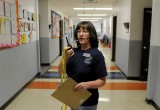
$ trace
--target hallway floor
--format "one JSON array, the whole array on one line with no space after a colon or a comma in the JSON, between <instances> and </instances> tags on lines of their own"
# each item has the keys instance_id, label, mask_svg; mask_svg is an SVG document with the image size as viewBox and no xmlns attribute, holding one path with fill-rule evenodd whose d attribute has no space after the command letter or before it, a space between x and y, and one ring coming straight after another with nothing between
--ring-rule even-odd
<instances>
[{"instance_id":1,"label":"hallway floor","mask_svg":"<svg viewBox=\"0 0 160 110\"><path fill-rule=\"evenodd\" d=\"M106 78L106 82L105 86L104 86L99 89L100 95L99 101L98 110L155 110L155 108L151 105L150 105L145 102L146 92L146 88L147 84L146 82L131 80L127 80L125 77L112 61L110 59L110 49L105 46L100 46L99 48L102 52L105 57L106 64L108 73L108 77ZM53 63L49 70L45 73L43 74L38 77L25 88L17 97L5 110L60 110L63 104L59 101L50 96L55 90L58 86L58 84L60 81L60 77L58 73L57 72L57 65L59 64L61 57L59 57Z\"/></svg>"}]
</instances>

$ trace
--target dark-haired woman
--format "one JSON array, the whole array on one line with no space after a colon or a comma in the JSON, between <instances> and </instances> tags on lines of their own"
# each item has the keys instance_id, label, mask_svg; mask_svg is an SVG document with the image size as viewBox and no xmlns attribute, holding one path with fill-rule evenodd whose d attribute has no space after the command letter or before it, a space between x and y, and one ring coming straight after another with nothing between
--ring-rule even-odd
<instances>
[{"instance_id":1,"label":"dark-haired woman","mask_svg":"<svg viewBox=\"0 0 160 110\"><path fill-rule=\"evenodd\" d=\"M99 95L98 88L104 85L106 81L106 77L107 73L106 68L104 56L102 54L98 49L98 42L97 33L94 26L91 22L87 21L83 21L78 24L74 33L74 35L77 41L77 48L74 48L66 47L67 51L66 54L67 52L66 62L67 62L66 66L66 70L68 77L70 77L79 83L74 87L74 90L75 92L80 91L87 90L91 92L93 94L76 110L97 110L97 107ZM59 73L61 73L61 63L59 66Z\"/></svg>"}]
</instances>

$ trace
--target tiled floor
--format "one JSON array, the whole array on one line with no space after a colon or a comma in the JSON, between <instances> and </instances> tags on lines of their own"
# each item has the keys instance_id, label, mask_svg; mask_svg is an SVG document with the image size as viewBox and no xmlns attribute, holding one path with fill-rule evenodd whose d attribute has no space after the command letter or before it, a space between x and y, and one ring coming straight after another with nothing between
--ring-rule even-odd
<instances>
[{"instance_id":1,"label":"tiled floor","mask_svg":"<svg viewBox=\"0 0 160 110\"><path fill-rule=\"evenodd\" d=\"M152 105L148 105L145 101L146 93L146 89L147 83L138 81L127 80L113 62L110 61L110 49L105 46L100 46L100 48L99 48L102 52L104 54L107 67L108 75L105 86L104 86L99 89L100 95L99 101L98 110L155 110L155 109ZM47 74L50 74L50 77L46 75L46 78L43 78L42 75L37 78L24 89L24 90L9 106L4 110L60 110L62 105L62 103L52 97L51 96L51 95L55 90L58 86L58 84L60 81L59 77L56 77L54 73L58 74L57 73L57 65L58 65L61 58L60 56L52 65L50 69L47 72ZM51 74L53 74L52 78Z\"/></svg>"}]
</instances>

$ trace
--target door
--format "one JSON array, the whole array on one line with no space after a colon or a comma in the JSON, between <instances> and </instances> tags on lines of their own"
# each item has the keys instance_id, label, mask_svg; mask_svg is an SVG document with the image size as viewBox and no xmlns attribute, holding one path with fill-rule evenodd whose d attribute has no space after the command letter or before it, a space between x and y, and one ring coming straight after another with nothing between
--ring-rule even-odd
<instances>
[{"instance_id":1,"label":"door","mask_svg":"<svg viewBox=\"0 0 160 110\"><path fill-rule=\"evenodd\" d=\"M151 27L151 23L152 9L150 8L145 8L144 11L144 15L143 28L143 32L142 47L141 62L141 69L140 80L147 81L148 71L149 54L150 45L150 41Z\"/></svg>"},{"instance_id":2,"label":"door","mask_svg":"<svg viewBox=\"0 0 160 110\"><path fill-rule=\"evenodd\" d=\"M112 59L111 60L115 62L116 48L116 38L117 24L117 16L114 16L113 19L113 31L112 44Z\"/></svg>"}]
</instances>

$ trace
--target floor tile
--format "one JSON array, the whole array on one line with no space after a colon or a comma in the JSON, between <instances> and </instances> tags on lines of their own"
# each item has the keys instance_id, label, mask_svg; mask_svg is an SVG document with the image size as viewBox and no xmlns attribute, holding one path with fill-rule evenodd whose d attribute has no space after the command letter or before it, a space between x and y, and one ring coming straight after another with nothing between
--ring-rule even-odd
<instances>
[{"instance_id":1,"label":"floor tile","mask_svg":"<svg viewBox=\"0 0 160 110\"><path fill-rule=\"evenodd\" d=\"M100 97L99 100L98 109L96 110L155 110L155 108L145 102L146 92L147 82L143 81L129 80L127 80L121 72L116 66L115 63L110 60L111 58L111 49L106 46L104 46L100 45L99 49L104 55L107 68L108 76L108 78L106 78L106 83L103 87L99 88ZM31 82L16 98L5 110L60 110L63 104L59 101L52 97L51 96L51 95L59 85L61 81L60 77L58 73L58 65L61 60L62 57L60 56L53 62L48 70L43 72L40 76Z\"/></svg>"}]
</instances>

